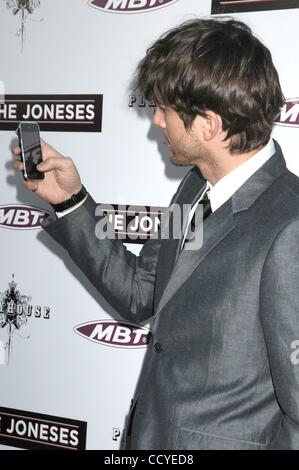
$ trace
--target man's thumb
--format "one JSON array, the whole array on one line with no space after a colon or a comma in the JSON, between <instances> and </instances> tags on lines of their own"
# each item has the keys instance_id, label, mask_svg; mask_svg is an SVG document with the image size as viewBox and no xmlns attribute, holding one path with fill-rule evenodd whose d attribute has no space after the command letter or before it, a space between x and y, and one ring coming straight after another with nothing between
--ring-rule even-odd
<instances>
[{"instance_id":1,"label":"man's thumb","mask_svg":"<svg viewBox=\"0 0 299 470\"><path fill-rule=\"evenodd\" d=\"M63 170L64 168L64 160L63 158L55 157L50 157L45 160L37 165L37 169L43 172L46 172L54 170Z\"/></svg>"}]
</instances>

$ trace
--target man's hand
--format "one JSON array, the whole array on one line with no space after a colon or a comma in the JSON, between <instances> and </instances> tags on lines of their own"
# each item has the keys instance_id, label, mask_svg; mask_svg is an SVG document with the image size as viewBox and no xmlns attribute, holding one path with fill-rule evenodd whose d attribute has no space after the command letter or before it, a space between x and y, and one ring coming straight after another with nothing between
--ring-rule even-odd
<instances>
[{"instance_id":1,"label":"man's hand","mask_svg":"<svg viewBox=\"0 0 299 470\"><path fill-rule=\"evenodd\" d=\"M80 191L82 185L78 171L72 159L68 157L64 157L53 148L49 144L42 140L41 142L42 150L42 156L43 162L37 165L37 169L45 174L45 179L38 181L22 181L25 187L33 191L43 199L51 204L58 204L68 199L74 194ZM16 160L14 163L14 168L19 171L23 171L24 167L22 162ZM21 151L19 147L15 147L12 152L16 158L20 155Z\"/></svg>"}]
</instances>

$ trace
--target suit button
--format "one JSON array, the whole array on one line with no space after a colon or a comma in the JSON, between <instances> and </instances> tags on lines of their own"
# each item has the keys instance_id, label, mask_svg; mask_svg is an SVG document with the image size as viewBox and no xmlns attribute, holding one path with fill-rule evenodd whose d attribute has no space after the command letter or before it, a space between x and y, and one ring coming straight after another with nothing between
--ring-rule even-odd
<instances>
[{"instance_id":1,"label":"suit button","mask_svg":"<svg viewBox=\"0 0 299 470\"><path fill-rule=\"evenodd\" d=\"M154 344L154 349L156 353L159 353L163 351L163 349L161 343L157 342Z\"/></svg>"}]
</instances>

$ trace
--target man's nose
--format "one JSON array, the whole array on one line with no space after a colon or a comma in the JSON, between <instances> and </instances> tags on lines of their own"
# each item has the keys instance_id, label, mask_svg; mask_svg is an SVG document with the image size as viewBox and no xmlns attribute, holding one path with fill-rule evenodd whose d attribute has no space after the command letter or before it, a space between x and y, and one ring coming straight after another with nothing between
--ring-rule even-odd
<instances>
[{"instance_id":1,"label":"man's nose","mask_svg":"<svg viewBox=\"0 0 299 470\"><path fill-rule=\"evenodd\" d=\"M154 113L152 121L154 125L164 129L166 128L165 115L162 109L157 106L154 111Z\"/></svg>"}]
</instances>

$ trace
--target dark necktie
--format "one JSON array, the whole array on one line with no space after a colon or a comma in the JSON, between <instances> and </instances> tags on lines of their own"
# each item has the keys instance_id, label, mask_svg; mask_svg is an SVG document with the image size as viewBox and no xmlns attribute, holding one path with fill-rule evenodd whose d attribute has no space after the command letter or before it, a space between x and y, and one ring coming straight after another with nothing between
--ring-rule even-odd
<instances>
[{"instance_id":1,"label":"dark necktie","mask_svg":"<svg viewBox=\"0 0 299 470\"><path fill-rule=\"evenodd\" d=\"M197 211L199 206L202 205L203 209L203 213L202 214L203 220L207 217L212 213L210 200L208 196L208 191L206 191L203 197L200 201L193 215L191 222L192 225L193 223L193 227L195 230L195 214Z\"/></svg>"},{"instance_id":2,"label":"dark necktie","mask_svg":"<svg viewBox=\"0 0 299 470\"><path fill-rule=\"evenodd\" d=\"M191 220L188 227L185 241L182 248L184 247L185 243L188 243L188 241L192 241L194 237L194 235L196 228L196 222L198 223L199 218L200 216L198 214L201 207L202 207L202 219L204 220L212 213L210 200L208 196L208 191L206 191L203 197L199 202L195 210Z\"/></svg>"}]
</instances>

